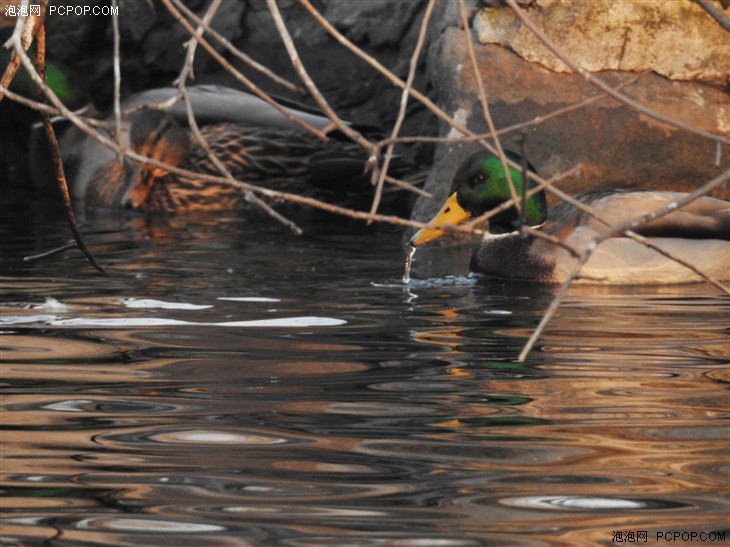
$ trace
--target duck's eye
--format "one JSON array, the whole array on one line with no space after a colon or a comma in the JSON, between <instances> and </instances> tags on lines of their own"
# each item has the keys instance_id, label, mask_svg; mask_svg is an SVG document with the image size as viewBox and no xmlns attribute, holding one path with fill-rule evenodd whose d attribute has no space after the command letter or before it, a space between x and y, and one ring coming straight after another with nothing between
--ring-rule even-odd
<instances>
[{"instance_id":1,"label":"duck's eye","mask_svg":"<svg viewBox=\"0 0 730 547\"><path fill-rule=\"evenodd\" d=\"M481 185L487 180L487 176L485 174L481 173L473 176L470 180L469 185L473 188L477 187Z\"/></svg>"}]
</instances>

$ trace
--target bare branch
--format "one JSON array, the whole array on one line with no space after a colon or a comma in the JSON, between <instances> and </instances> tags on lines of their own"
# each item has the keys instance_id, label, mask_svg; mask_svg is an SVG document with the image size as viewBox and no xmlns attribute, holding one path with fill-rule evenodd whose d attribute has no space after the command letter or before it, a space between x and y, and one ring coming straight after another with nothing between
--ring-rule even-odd
<instances>
[{"instance_id":1,"label":"bare branch","mask_svg":"<svg viewBox=\"0 0 730 547\"><path fill-rule=\"evenodd\" d=\"M230 53L283 87L299 94L305 94L304 90L273 72L267 67L259 63L238 49L219 33L209 26L209 22L203 21L191 10L181 2L176 0L175 6L191 20L226 48Z\"/></svg>"},{"instance_id":2,"label":"bare branch","mask_svg":"<svg viewBox=\"0 0 730 547\"><path fill-rule=\"evenodd\" d=\"M92 265L102 274L106 273L105 269L98 263L86 245L75 217L62 162L61 153L49 114L42 114L42 119L52 156L56 177L63 201L69 226L77 246L84 254ZM43 10L40 21L39 31L36 38L36 63L40 71L40 79L45 81L45 27L44 20L45 10Z\"/></svg>"},{"instance_id":3,"label":"bare branch","mask_svg":"<svg viewBox=\"0 0 730 547\"><path fill-rule=\"evenodd\" d=\"M730 17L722 10L717 7L709 0L693 0L723 28L730 33Z\"/></svg>"},{"instance_id":4,"label":"bare branch","mask_svg":"<svg viewBox=\"0 0 730 547\"><path fill-rule=\"evenodd\" d=\"M517 4L515 0L504 0L527 28L558 58L575 72L584 77L587 81L633 109L668 125L699 135L715 142L730 144L730 138L708 132L662 114L617 91L600 79L594 76L580 66L566 55L542 30L537 27Z\"/></svg>"},{"instance_id":5,"label":"bare branch","mask_svg":"<svg viewBox=\"0 0 730 547\"><path fill-rule=\"evenodd\" d=\"M408 103L409 91L411 88L414 80L419 57L425 40L426 33L435 2L435 0L430 0L427 4L414 51L411 57L409 69L405 87L402 94L399 111L396 120L392 129L390 138L391 142L387 147L378 179L376 184L376 188L370 211L372 213L376 213L381 199L384 183L386 180L388 168L393 154L395 141L400 131L403 122L405 118L406 108Z\"/></svg>"},{"instance_id":6,"label":"bare branch","mask_svg":"<svg viewBox=\"0 0 730 547\"><path fill-rule=\"evenodd\" d=\"M179 76L176 80L180 93L185 105L189 125L194 138L221 174L232 182L236 181L224 163L215 155L199 129L187 91L186 86L187 79L192 77L194 58L198 42L192 38L184 45L187 49L186 60ZM244 200L258 207L271 217L288 227L296 235L300 235L304 232L296 224L279 213L250 190L243 190ZM202 34L209 25L215 14L222 4L222 0L214 0L210 5L196 32Z\"/></svg>"},{"instance_id":7,"label":"bare branch","mask_svg":"<svg viewBox=\"0 0 730 547\"><path fill-rule=\"evenodd\" d=\"M293 115L257 86L250 80L238 71L213 48L210 43L199 34L182 15L180 12L173 4L178 4L180 0L162 0L163 3L173 16L218 63L241 83L257 96L266 102L290 120L324 140L327 140L326 134L320 131Z\"/></svg>"},{"instance_id":8,"label":"bare branch","mask_svg":"<svg viewBox=\"0 0 730 547\"><path fill-rule=\"evenodd\" d=\"M611 226L601 234L592 240L576 260L570 273L562 285L520 354L518 358L518 362L524 362L539 337L557 310L569 287L579 274L581 269L602 241L621 233L633 233L626 231L640 226L650 221L666 215L688 204L705 195L715 188L730 180L730 168L692 192L656 211L651 212L626 222ZM724 292L730 295L730 288L710 279L695 267L664 252L660 253L681 264L689 267L693 271L699 274ZM649 245L651 249L658 250L654 245Z\"/></svg>"},{"instance_id":9,"label":"bare branch","mask_svg":"<svg viewBox=\"0 0 730 547\"><path fill-rule=\"evenodd\" d=\"M464 4L464 0L459 0L459 7L461 20L464 31L466 35L467 51L475 76L478 94L483 114L498 156L507 179L510 192L513 202L518 211L521 211L522 204L517 198L517 194L512 177L508 168L507 161L503 148L496 132L496 129L491 116L484 85L476 58L470 32L471 31Z\"/></svg>"},{"instance_id":10,"label":"bare branch","mask_svg":"<svg viewBox=\"0 0 730 547\"><path fill-rule=\"evenodd\" d=\"M278 31L282 39L293 66L302 82L323 113L330 119L335 127L349 138L360 145L367 150L372 149L372 144L357 131L353 129L341 119L334 111L320 92L303 65L290 35L282 18L275 0L267 0L267 5L271 13Z\"/></svg>"}]
</instances>

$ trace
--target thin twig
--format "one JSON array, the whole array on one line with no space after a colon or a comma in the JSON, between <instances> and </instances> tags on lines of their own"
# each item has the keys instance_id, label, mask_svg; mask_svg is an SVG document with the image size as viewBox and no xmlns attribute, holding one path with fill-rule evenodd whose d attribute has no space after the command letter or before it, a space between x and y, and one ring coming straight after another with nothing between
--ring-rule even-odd
<instances>
[{"instance_id":1,"label":"thin twig","mask_svg":"<svg viewBox=\"0 0 730 547\"><path fill-rule=\"evenodd\" d=\"M527 121L518 123L496 130L498 136L521 130L535 127L549 120L611 97L603 91L598 93L579 102L556 109ZM448 144L455 143L471 143L492 137L492 133L482 133L471 136L465 135L460 137L450 136L442 137L420 136L412 136L398 137L396 143L428 143L439 144L444 143ZM651 71L644 71L629 78L614 87L614 89L619 90L635 83ZM391 143L390 139L385 139L376 144L381 147Z\"/></svg>"},{"instance_id":2,"label":"thin twig","mask_svg":"<svg viewBox=\"0 0 730 547\"><path fill-rule=\"evenodd\" d=\"M730 138L708 132L673 118L666 116L643 104L615 90L601 79L594 76L569 58L526 14L523 9L519 7L515 0L504 0L522 22L554 55L575 72L584 77L587 81L638 112L671 126L699 135L715 142L730 144Z\"/></svg>"},{"instance_id":3,"label":"thin twig","mask_svg":"<svg viewBox=\"0 0 730 547\"><path fill-rule=\"evenodd\" d=\"M68 243L57 248L52 249L48 251L34 255L27 256L23 258L23 262L34 262L43 259L48 258L72 249L78 249L78 244L74 241Z\"/></svg>"},{"instance_id":4,"label":"thin twig","mask_svg":"<svg viewBox=\"0 0 730 547\"><path fill-rule=\"evenodd\" d=\"M385 177L385 181L393 185L414 193L429 199L433 197L431 193L420 188L408 182L386 175Z\"/></svg>"},{"instance_id":5,"label":"thin twig","mask_svg":"<svg viewBox=\"0 0 730 547\"><path fill-rule=\"evenodd\" d=\"M306 130L326 141L327 137L325 133L315 128L292 114L237 70L221 55L213 48L211 44L196 31L173 4L178 5L180 0L161 0L171 14L202 47L229 73L252 92L286 117Z\"/></svg>"},{"instance_id":6,"label":"thin twig","mask_svg":"<svg viewBox=\"0 0 730 547\"><path fill-rule=\"evenodd\" d=\"M11 38L7 40L3 47L8 48L11 43L19 43L25 52L31 45L33 36L36 35L39 19L36 15L18 17ZM9 87L21 64L21 59L14 51L0 81L0 85L4 88ZM22 0L17 7L28 14L29 0ZM45 6L48 0L43 0L41 9L45 10ZM4 97L4 93L0 92L0 102Z\"/></svg>"},{"instance_id":7,"label":"thin twig","mask_svg":"<svg viewBox=\"0 0 730 547\"><path fill-rule=\"evenodd\" d=\"M399 78L374 58L363 51L354 44L328 22L309 0L299 0L302 5L319 24L334 38L341 44L358 57L365 61L394 85L402 89L406 89L406 82ZM409 95L424 105L439 119L460 133L470 136L476 135L465 126L456 121L429 98L412 86L409 90ZM495 149L482 138L476 141L491 152L495 153Z\"/></svg>"},{"instance_id":8,"label":"thin twig","mask_svg":"<svg viewBox=\"0 0 730 547\"><path fill-rule=\"evenodd\" d=\"M243 61L254 69L265 75L273 81L287 89L299 94L305 94L304 90L273 72L267 67L259 63L236 47L207 23L202 20L191 10L181 2L174 2L179 10L184 13L187 17L204 30L207 34L211 36L227 49L231 54Z\"/></svg>"},{"instance_id":9,"label":"thin twig","mask_svg":"<svg viewBox=\"0 0 730 547\"><path fill-rule=\"evenodd\" d=\"M68 119L80 129L103 145L108 147L118 153L120 148L115 142L107 138L97 131L92 129L92 125L99 126L107 124L95 124L87 123L87 119L68 109L51 88L43 80L38 73L32 62L23 49L19 41L12 41L12 37L10 43L11 43L23 66L33 81L35 85L39 87L47 98L53 103L60 115ZM2 90L10 97L11 95L7 89ZM47 111L44 109L38 109L42 111Z\"/></svg>"},{"instance_id":10,"label":"thin twig","mask_svg":"<svg viewBox=\"0 0 730 547\"><path fill-rule=\"evenodd\" d=\"M185 43L187 51L185 62L180 74L174 82L178 85L179 93L183 100L191 132L198 145L202 147L208 157L223 176L235 183L234 177L223 161L216 156L203 136L197 123L186 87L186 81L193 76L193 68L195 53L199 42L192 38ZM296 235L300 235L304 232L293 222L282 215L250 190L243 190L243 196L246 201L258 207L271 217L286 226ZM222 4L222 0L214 0L209 6L196 31L202 35L205 30L209 25L215 14Z\"/></svg>"},{"instance_id":11,"label":"thin twig","mask_svg":"<svg viewBox=\"0 0 730 547\"><path fill-rule=\"evenodd\" d=\"M121 105L121 80L120 57L120 34L119 29L117 0L112 0L112 18L113 40L113 62L114 84L114 94L113 103L115 130L115 138L120 150L123 148L122 122ZM120 152L119 157L119 162L123 163L123 156Z\"/></svg>"},{"instance_id":12,"label":"thin twig","mask_svg":"<svg viewBox=\"0 0 730 547\"><path fill-rule=\"evenodd\" d=\"M372 150L373 144L342 120L330 106L318 89L316 85L309 75L302 63L296 48L281 15L275 0L266 0L275 24L289 56L293 66L300 79L322 112L333 124L336 128L349 138L367 150Z\"/></svg>"},{"instance_id":13,"label":"thin twig","mask_svg":"<svg viewBox=\"0 0 730 547\"><path fill-rule=\"evenodd\" d=\"M408 103L409 93L414 81L418 62L425 39L426 33L435 3L435 0L429 0L421 24L417 41L411 56L409 70L406 81L406 85L401 96L400 106L399 111L390 135L391 143L387 147L377 182L375 191L370 210L371 213L376 213L381 200L384 183L387 177L387 171L392 158L395 145L395 140L399 133L406 114L406 108Z\"/></svg>"},{"instance_id":14,"label":"thin twig","mask_svg":"<svg viewBox=\"0 0 730 547\"><path fill-rule=\"evenodd\" d=\"M570 273L562 285L520 354L518 358L518 362L524 362L539 337L556 312L568 289L579 273L584 264L585 264L601 242L616 235L638 227L646 223L671 213L705 195L726 182L730 179L730 168L692 192L658 210L646 214L626 222L611 226L592 240L586 247L577 259ZM713 281L714 285L730 296L730 288ZM699 272L696 268L692 266L692 271ZM686 263L678 261L673 257L669 257L685 265Z\"/></svg>"},{"instance_id":15,"label":"thin twig","mask_svg":"<svg viewBox=\"0 0 730 547\"><path fill-rule=\"evenodd\" d=\"M730 33L730 17L709 0L693 0L723 28Z\"/></svg>"},{"instance_id":16,"label":"thin twig","mask_svg":"<svg viewBox=\"0 0 730 547\"><path fill-rule=\"evenodd\" d=\"M3 90L9 87L17 71L21 64L21 61L18 55L13 52L10 61L7 66L0 81L0 102L4 98L5 94ZM21 24L21 20L18 20L17 25Z\"/></svg>"},{"instance_id":17,"label":"thin twig","mask_svg":"<svg viewBox=\"0 0 730 547\"><path fill-rule=\"evenodd\" d=\"M491 115L487 99L487 95L476 58L470 32L470 28L464 4L464 0L459 0L459 7L462 25L466 36L467 52L474 72L477 89L481 107L487 126L489 130L489 134L496 149L498 159L499 159L507 179L510 194L516 209L521 212L522 210L522 203L518 199L517 193L507 162L502 145L497 135L496 129ZM526 177L523 184L527 183Z\"/></svg>"},{"instance_id":18,"label":"thin twig","mask_svg":"<svg viewBox=\"0 0 730 547\"><path fill-rule=\"evenodd\" d=\"M59 146L49 114L42 114L42 119L52 156L56 177L63 201L69 226L76 242L76 246L82 251L92 265L102 274L106 274L105 270L96 260L84 242L83 236L76 220L72 205L64 170ZM42 14L39 29L36 38L36 62L41 80L45 80L45 35L44 10ZM43 92L39 87L39 93Z\"/></svg>"}]
</instances>

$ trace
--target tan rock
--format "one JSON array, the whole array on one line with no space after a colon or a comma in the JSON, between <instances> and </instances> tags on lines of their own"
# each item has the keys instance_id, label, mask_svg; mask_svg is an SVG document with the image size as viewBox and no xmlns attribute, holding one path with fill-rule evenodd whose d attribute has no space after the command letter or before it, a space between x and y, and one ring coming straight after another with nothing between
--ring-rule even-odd
<instances>
[{"instance_id":1,"label":"tan rock","mask_svg":"<svg viewBox=\"0 0 730 547\"><path fill-rule=\"evenodd\" d=\"M544 121L527 129L527 155L542 176L548 178L581 164L579 173L560 182L559 187L571 194L598 188L657 188L690 192L730 167L730 145L719 146L705 137L662 123L609 97L549 119L550 114L602 93L578 74L552 72L539 63L529 62L502 46L477 44L475 48L479 73L486 89L492 117L498 130L536 119ZM721 88L703 83L673 81L649 71L621 91L660 113L716 135L730 137L730 95ZM453 118L465 122L470 130L480 133L488 131L479 101L474 71L469 60L465 31L450 26L431 50L429 68L441 105ZM461 160L480 146L474 143L455 143L437 147L434 167L426 188L436 196L431 200L420 199L413 215L424 220L437 210L449 187L451 178ZM613 86L634 79L637 74L618 71L605 71L596 75ZM519 130L500 136L504 147L518 151ZM720 189L714 194L727 198L727 189ZM442 135L449 134L449 129L444 125Z\"/></svg>"},{"instance_id":2,"label":"tan rock","mask_svg":"<svg viewBox=\"0 0 730 547\"><path fill-rule=\"evenodd\" d=\"M583 68L592 72L607 70L639 71L652 70L673 80L690 80L724 84L730 74L730 36L701 7L689 1L612 1L538 0L533 8L526 11L535 24L554 41L558 43L563 51ZM487 8L480 11L474 22L480 42L507 46L526 60L539 63L553 71L570 72L569 68L544 46L536 36L522 24L510 8Z\"/></svg>"}]
</instances>

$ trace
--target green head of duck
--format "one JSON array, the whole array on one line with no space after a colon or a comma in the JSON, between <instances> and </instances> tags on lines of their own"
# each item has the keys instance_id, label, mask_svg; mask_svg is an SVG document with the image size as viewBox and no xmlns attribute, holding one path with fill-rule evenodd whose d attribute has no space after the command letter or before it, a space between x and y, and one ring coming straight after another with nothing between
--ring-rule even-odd
<instances>
[{"instance_id":1,"label":"green head of duck","mask_svg":"<svg viewBox=\"0 0 730 547\"><path fill-rule=\"evenodd\" d=\"M485 151L479 151L463 161L454 176L449 197L440 211L429 223L435 226L450 224L458 225L471 218L477 217L511 200L513 196L510 181L516 197L521 199L522 193L535 187L534 181L528 179L525 183L521 170L508 165L509 179L499 158ZM541 190L528 196L525 201L524 222L531 226L542 224L547 218L548 210L545 192ZM516 230L519 219L518 207L512 206L490 218L490 231L494 233L504 233ZM415 235L410 243L415 247L438 238L445 232L437 228L424 228ZM506 158L518 164L523 160L520 156L511 152L506 152ZM535 173L534 169L528 162L528 169Z\"/></svg>"}]
</instances>

